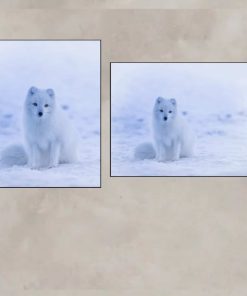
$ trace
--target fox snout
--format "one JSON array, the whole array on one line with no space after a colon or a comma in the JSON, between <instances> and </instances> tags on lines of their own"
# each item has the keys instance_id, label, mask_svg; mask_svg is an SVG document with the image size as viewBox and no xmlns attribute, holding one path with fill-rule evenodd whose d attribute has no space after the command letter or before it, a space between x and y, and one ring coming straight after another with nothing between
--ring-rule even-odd
<instances>
[{"instance_id":1,"label":"fox snout","mask_svg":"<svg viewBox=\"0 0 247 296\"><path fill-rule=\"evenodd\" d=\"M166 116L164 116L164 120L167 121L168 117Z\"/></svg>"},{"instance_id":2,"label":"fox snout","mask_svg":"<svg viewBox=\"0 0 247 296\"><path fill-rule=\"evenodd\" d=\"M41 117L43 116L43 112L38 112L38 116Z\"/></svg>"}]
</instances>

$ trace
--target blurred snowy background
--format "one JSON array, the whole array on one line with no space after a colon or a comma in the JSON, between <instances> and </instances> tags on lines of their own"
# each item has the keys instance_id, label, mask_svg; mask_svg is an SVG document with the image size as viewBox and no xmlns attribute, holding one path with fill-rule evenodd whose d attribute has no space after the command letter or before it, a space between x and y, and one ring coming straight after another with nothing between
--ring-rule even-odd
<instances>
[{"instance_id":1,"label":"blurred snowy background","mask_svg":"<svg viewBox=\"0 0 247 296\"><path fill-rule=\"evenodd\" d=\"M118 176L200 176L247 175L247 63L112 63L111 69L111 175ZM135 161L133 155L135 147L142 142L152 141L152 127L151 123L154 101L159 96L177 98L179 111L190 123L196 134L196 154L193 158L181 159L175 162L159 163L154 160Z\"/></svg>"},{"instance_id":2,"label":"blurred snowy background","mask_svg":"<svg viewBox=\"0 0 247 296\"><path fill-rule=\"evenodd\" d=\"M79 132L80 138L80 164L64 164L52 169L42 170L32 170L27 167L0 168L0 186L39 187L85 187L95 187L100 186L100 41L0 41L0 151L9 144L21 143L23 139L22 121L23 115L23 106L27 91L31 85L40 88L54 88L58 104L68 115Z\"/></svg>"}]
</instances>

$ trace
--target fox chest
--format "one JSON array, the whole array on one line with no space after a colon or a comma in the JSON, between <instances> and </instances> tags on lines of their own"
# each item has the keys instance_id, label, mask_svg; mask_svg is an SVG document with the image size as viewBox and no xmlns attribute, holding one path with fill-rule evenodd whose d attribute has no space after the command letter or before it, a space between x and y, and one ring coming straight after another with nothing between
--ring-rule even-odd
<instances>
[{"instance_id":1,"label":"fox chest","mask_svg":"<svg viewBox=\"0 0 247 296\"><path fill-rule=\"evenodd\" d=\"M51 144L52 141L50 139L42 138L40 139L36 142L36 143L38 147L42 150L48 150L50 148Z\"/></svg>"},{"instance_id":2,"label":"fox chest","mask_svg":"<svg viewBox=\"0 0 247 296\"><path fill-rule=\"evenodd\" d=\"M167 147L171 147L174 143L178 141L179 139L178 135L174 133L174 134L164 132L158 135L158 142L163 143L161 144Z\"/></svg>"},{"instance_id":3,"label":"fox chest","mask_svg":"<svg viewBox=\"0 0 247 296\"><path fill-rule=\"evenodd\" d=\"M48 150L53 142L56 141L56 137L53 132L52 134L51 132L46 130L47 131L40 130L38 131L35 132L37 133L31 133L33 134L29 135L29 138L31 142L39 147L39 149L44 150L42 151Z\"/></svg>"}]
</instances>

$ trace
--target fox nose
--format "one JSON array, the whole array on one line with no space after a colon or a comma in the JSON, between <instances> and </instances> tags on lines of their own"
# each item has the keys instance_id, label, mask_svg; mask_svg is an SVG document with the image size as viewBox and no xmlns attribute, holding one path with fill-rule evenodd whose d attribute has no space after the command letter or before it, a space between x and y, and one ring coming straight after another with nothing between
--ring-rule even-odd
<instances>
[{"instance_id":1,"label":"fox nose","mask_svg":"<svg viewBox=\"0 0 247 296\"><path fill-rule=\"evenodd\" d=\"M166 115L164 118L165 122L167 119Z\"/></svg>"},{"instance_id":2,"label":"fox nose","mask_svg":"<svg viewBox=\"0 0 247 296\"><path fill-rule=\"evenodd\" d=\"M44 114L41 112L38 113L39 117L40 117Z\"/></svg>"}]
</instances>

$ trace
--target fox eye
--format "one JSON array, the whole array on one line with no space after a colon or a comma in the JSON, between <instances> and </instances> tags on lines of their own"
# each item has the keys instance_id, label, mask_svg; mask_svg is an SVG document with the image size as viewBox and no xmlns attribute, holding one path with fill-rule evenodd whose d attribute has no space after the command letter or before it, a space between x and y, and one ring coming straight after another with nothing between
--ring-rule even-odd
<instances>
[{"instance_id":1,"label":"fox eye","mask_svg":"<svg viewBox=\"0 0 247 296\"><path fill-rule=\"evenodd\" d=\"M46 104L45 103L44 107L48 107L50 105Z\"/></svg>"},{"instance_id":2,"label":"fox eye","mask_svg":"<svg viewBox=\"0 0 247 296\"><path fill-rule=\"evenodd\" d=\"M37 106L37 103L33 103L33 106Z\"/></svg>"},{"instance_id":3,"label":"fox eye","mask_svg":"<svg viewBox=\"0 0 247 296\"><path fill-rule=\"evenodd\" d=\"M160 109L160 112L163 112L163 109Z\"/></svg>"},{"instance_id":4,"label":"fox eye","mask_svg":"<svg viewBox=\"0 0 247 296\"><path fill-rule=\"evenodd\" d=\"M170 113L172 113L171 109L169 112Z\"/></svg>"}]
</instances>

